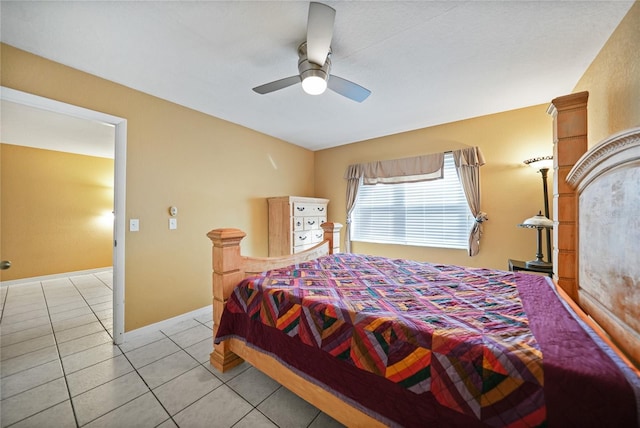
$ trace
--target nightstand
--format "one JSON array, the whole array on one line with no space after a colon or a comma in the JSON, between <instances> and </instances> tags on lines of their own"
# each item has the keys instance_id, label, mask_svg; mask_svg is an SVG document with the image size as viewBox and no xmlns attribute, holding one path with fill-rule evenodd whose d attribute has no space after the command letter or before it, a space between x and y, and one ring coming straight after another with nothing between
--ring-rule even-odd
<instances>
[{"instance_id":1,"label":"nightstand","mask_svg":"<svg viewBox=\"0 0 640 428\"><path fill-rule=\"evenodd\" d=\"M543 273L553 278L553 267L538 267L530 266L532 267L527 267L525 262L519 260L509 259L508 261L509 271L525 271L532 272Z\"/></svg>"}]
</instances>

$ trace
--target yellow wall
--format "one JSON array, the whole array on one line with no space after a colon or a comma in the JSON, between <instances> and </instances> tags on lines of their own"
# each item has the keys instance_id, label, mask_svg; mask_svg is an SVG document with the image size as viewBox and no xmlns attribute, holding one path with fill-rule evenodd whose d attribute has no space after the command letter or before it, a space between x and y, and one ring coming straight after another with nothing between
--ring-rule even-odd
<instances>
[{"instance_id":1,"label":"yellow wall","mask_svg":"<svg viewBox=\"0 0 640 428\"><path fill-rule=\"evenodd\" d=\"M0 245L3 259L12 260L12 269L0 272L2 281L112 266L113 208L113 160L5 144L0 144L1 158L1 195L3 209L1 215L2 235Z\"/></svg>"},{"instance_id":2,"label":"yellow wall","mask_svg":"<svg viewBox=\"0 0 640 428\"><path fill-rule=\"evenodd\" d=\"M346 218L346 180L342 177L349 164L413 156L456 149L469 146L479 146L485 157L486 163L481 169L482 210L488 213L489 221L484 224L484 235L481 241L479 255L470 258L464 250L445 249L353 242L352 251L357 252L452 264L506 269L509 258L528 260L535 258L535 232L515 226L543 209L542 179L539 173L522 163L524 159L552 154L552 120L546 113L546 104L523 109L466 120L370 140L316 152L316 196L332 199L328 215L332 221L344 223ZM552 178L549 174L549 185Z\"/></svg>"},{"instance_id":3,"label":"yellow wall","mask_svg":"<svg viewBox=\"0 0 640 428\"><path fill-rule=\"evenodd\" d=\"M629 128L640 126L640 2L636 1L628 12L596 58L579 81L573 92L589 91L588 105L588 129L589 147L593 146L608 136Z\"/></svg>"},{"instance_id":4,"label":"yellow wall","mask_svg":"<svg viewBox=\"0 0 640 428\"><path fill-rule=\"evenodd\" d=\"M206 235L208 230L219 227L236 227L248 232L242 250L249 255L267 256L267 197L287 195L313 196L313 152L231 123L189 109L47 60L3 44L1 63L1 82L3 86L128 119L127 154L126 218L140 218L140 231L126 233L125 327L127 331L197 309L211 304L211 244ZM173 205L178 207L178 230L168 230L168 208ZM3 209L8 209L4 200Z\"/></svg>"}]
</instances>

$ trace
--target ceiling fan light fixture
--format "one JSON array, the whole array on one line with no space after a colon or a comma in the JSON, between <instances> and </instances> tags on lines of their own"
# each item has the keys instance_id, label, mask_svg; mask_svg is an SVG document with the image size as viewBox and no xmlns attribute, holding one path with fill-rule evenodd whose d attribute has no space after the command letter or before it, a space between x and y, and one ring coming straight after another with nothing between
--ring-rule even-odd
<instances>
[{"instance_id":1,"label":"ceiling fan light fixture","mask_svg":"<svg viewBox=\"0 0 640 428\"><path fill-rule=\"evenodd\" d=\"M300 82L305 93L312 95L318 95L324 93L327 88L345 97L357 102L362 102L371 94L369 90L348 80L330 74L331 68L331 57L332 53L331 46L335 16L335 9L322 3L311 2L309 6L309 15L307 25L307 40L301 43L298 48L298 68L299 74L274 81L253 88L253 91L259 94L265 94L289 87Z\"/></svg>"},{"instance_id":2,"label":"ceiling fan light fixture","mask_svg":"<svg viewBox=\"0 0 640 428\"><path fill-rule=\"evenodd\" d=\"M309 76L302 81L302 87L304 91L308 94L313 95L318 95L323 93L327 89L327 84L325 80L318 76Z\"/></svg>"},{"instance_id":3,"label":"ceiling fan light fixture","mask_svg":"<svg viewBox=\"0 0 640 428\"><path fill-rule=\"evenodd\" d=\"M327 76L321 69L312 70L314 69L305 71L302 76L302 87L304 91L308 94L313 95L317 95L321 94L326 90L327 86Z\"/></svg>"},{"instance_id":4,"label":"ceiling fan light fixture","mask_svg":"<svg viewBox=\"0 0 640 428\"><path fill-rule=\"evenodd\" d=\"M326 90L331 66L330 55L330 50L322 65L317 64L310 61L307 56L307 43L303 42L298 49L299 60L298 65L302 87L305 93L312 95L317 95L322 94Z\"/></svg>"}]
</instances>

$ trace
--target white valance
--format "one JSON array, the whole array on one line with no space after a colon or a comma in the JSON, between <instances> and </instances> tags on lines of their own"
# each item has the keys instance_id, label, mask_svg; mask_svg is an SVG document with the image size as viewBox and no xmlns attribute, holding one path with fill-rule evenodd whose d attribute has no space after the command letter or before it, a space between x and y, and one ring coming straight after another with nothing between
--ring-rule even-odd
<instances>
[{"instance_id":1,"label":"white valance","mask_svg":"<svg viewBox=\"0 0 640 428\"><path fill-rule=\"evenodd\" d=\"M380 183L385 184L391 184L424 181L439 179L443 178L444 152L422 156L392 160L378 161L369 163L350 165L345 174L345 179L362 178L364 184L371 185Z\"/></svg>"}]
</instances>

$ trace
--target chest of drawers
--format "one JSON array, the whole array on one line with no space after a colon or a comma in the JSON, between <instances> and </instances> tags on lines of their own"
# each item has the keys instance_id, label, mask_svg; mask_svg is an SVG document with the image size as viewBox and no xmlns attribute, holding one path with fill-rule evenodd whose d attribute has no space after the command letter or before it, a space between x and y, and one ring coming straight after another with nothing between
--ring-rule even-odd
<instances>
[{"instance_id":1,"label":"chest of drawers","mask_svg":"<svg viewBox=\"0 0 640 428\"><path fill-rule=\"evenodd\" d=\"M269 212L269 257L293 254L311 248L323 240L324 233L320 225L327 221L328 199L290 196L268 198Z\"/></svg>"}]
</instances>

